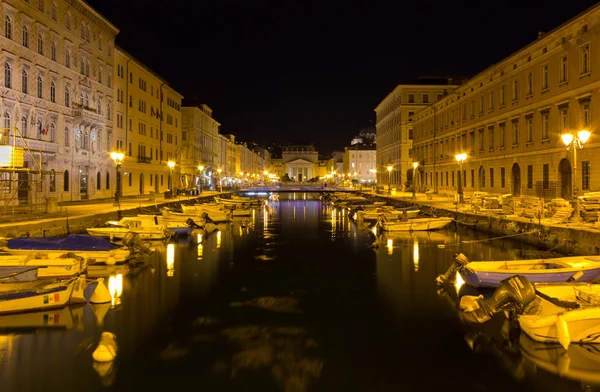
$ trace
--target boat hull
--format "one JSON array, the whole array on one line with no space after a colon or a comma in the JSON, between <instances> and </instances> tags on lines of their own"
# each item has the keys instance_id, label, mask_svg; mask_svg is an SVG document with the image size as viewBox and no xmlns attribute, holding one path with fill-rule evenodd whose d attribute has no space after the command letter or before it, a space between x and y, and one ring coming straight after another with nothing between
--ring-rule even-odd
<instances>
[{"instance_id":1,"label":"boat hull","mask_svg":"<svg viewBox=\"0 0 600 392\"><path fill-rule=\"evenodd\" d=\"M80 279L71 279L71 281L55 283L37 287L37 288L28 290L25 285L22 291L0 292L0 314L25 312L53 308L61 308L67 305L70 301L75 285Z\"/></svg>"},{"instance_id":2,"label":"boat hull","mask_svg":"<svg viewBox=\"0 0 600 392\"><path fill-rule=\"evenodd\" d=\"M454 220L451 218L421 218L419 219L410 219L406 222L388 223L380 223L382 230L387 231L422 231L437 230L441 229L446 226Z\"/></svg>"},{"instance_id":3,"label":"boat hull","mask_svg":"<svg viewBox=\"0 0 600 392\"><path fill-rule=\"evenodd\" d=\"M117 249L106 251L96 251L92 250L86 251L76 250L68 251L46 250L36 250L14 249L3 249L11 255L20 256L36 254L42 253L53 258L61 256L68 252L84 258L87 262L87 265L100 264L115 264L124 263L132 256L130 250L125 248L117 248Z\"/></svg>"}]
</instances>

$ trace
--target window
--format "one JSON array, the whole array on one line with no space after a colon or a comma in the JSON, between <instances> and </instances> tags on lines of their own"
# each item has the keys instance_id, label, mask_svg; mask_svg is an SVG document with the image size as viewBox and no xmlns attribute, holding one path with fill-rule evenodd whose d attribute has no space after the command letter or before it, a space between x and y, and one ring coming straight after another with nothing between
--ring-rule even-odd
<instances>
[{"instance_id":1,"label":"window","mask_svg":"<svg viewBox=\"0 0 600 392\"><path fill-rule=\"evenodd\" d=\"M28 125L26 116L23 116L21 119L21 134L25 137L27 137L27 131Z\"/></svg>"},{"instance_id":2,"label":"window","mask_svg":"<svg viewBox=\"0 0 600 392\"><path fill-rule=\"evenodd\" d=\"M57 59L57 51L56 42L53 41L51 44L51 60L56 61Z\"/></svg>"},{"instance_id":3,"label":"window","mask_svg":"<svg viewBox=\"0 0 600 392\"><path fill-rule=\"evenodd\" d=\"M4 117L4 128L11 128L11 118L9 113L7 112L5 112Z\"/></svg>"},{"instance_id":4,"label":"window","mask_svg":"<svg viewBox=\"0 0 600 392\"><path fill-rule=\"evenodd\" d=\"M526 123L527 137L527 141L528 143L532 143L533 141L533 116L529 116L527 117L526 118Z\"/></svg>"},{"instance_id":5,"label":"window","mask_svg":"<svg viewBox=\"0 0 600 392\"><path fill-rule=\"evenodd\" d=\"M44 53L44 40L42 34L39 34L38 37L38 42L37 49L38 53L43 55Z\"/></svg>"},{"instance_id":6,"label":"window","mask_svg":"<svg viewBox=\"0 0 600 392\"><path fill-rule=\"evenodd\" d=\"M98 70L98 83L102 84L102 69L99 65Z\"/></svg>"},{"instance_id":7,"label":"window","mask_svg":"<svg viewBox=\"0 0 600 392\"><path fill-rule=\"evenodd\" d=\"M102 115L102 99L100 96L97 101L97 113L100 115Z\"/></svg>"},{"instance_id":8,"label":"window","mask_svg":"<svg viewBox=\"0 0 600 392\"><path fill-rule=\"evenodd\" d=\"M70 91L69 86L66 86L65 89L65 95L64 97L65 103L64 103L66 107L70 107Z\"/></svg>"},{"instance_id":9,"label":"window","mask_svg":"<svg viewBox=\"0 0 600 392\"><path fill-rule=\"evenodd\" d=\"M109 57L113 56L112 55L112 47L110 43L108 44L108 48L107 52Z\"/></svg>"},{"instance_id":10,"label":"window","mask_svg":"<svg viewBox=\"0 0 600 392\"><path fill-rule=\"evenodd\" d=\"M519 125L518 120L514 120L512 123L513 135L513 146L519 144Z\"/></svg>"},{"instance_id":11,"label":"window","mask_svg":"<svg viewBox=\"0 0 600 392\"><path fill-rule=\"evenodd\" d=\"M51 192L55 192L56 190L56 176L55 171L53 168L50 173L49 180L49 191Z\"/></svg>"},{"instance_id":12,"label":"window","mask_svg":"<svg viewBox=\"0 0 600 392\"><path fill-rule=\"evenodd\" d=\"M518 99L518 79L516 79L513 81L512 90L512 101L517 101Z\"/></svg>"},{"instance_id":13,"label":"window","mask_svg":"<svg viewBox=\"0 0 600 392\"><path fill-rule=\"evenodd\" d=\"M415 101L415 95L413 93L409 93L408 96L408 103L414 103Z\"/></svg>"},{"instance_id":14,"label":"window","mask_svg":"<svg viewBox=\"0 0 600 392\"><path fill-rule=\"evenodd\" d=\"M71 17L69 13L67 13L65 17L65 25L66 29L70 30L71 28Z\"/></svg>"},{"instance_id":15,"label":"window","mask_svg":"<svg viewBox=\"0 0 600 392\"><path fill-rule=\"evenodd\" d=\"M561 57L560 61L559 80L560 83L566 82L568 77L568 59L566 55Z\"/></svg>"},{"instance_id":16,"label":"window","mask_svg":"<svg viewBox=\"0 0 600 392\"><path fill-rule=\"evenodd\" d=\"M490 177L490 187L494 187L494 169L492 168L489 169Z\"/></svg>"},{"instance_id":17,"label":"window","mask_svg":"<svg viewBox=\"0 0 600 392\"><path fill-rule=\"evenodd\" d=\"M85 40L85 37L86 31L84 23L82 23L80 27L80 38L84 40Z\"/></svg>"},{"instance_id":18,"label":"window","mask_svg":"<svg viewBox=\"0 0 600 392\"><path fill-rule=\"evenodd\" d=\"M588 190L590 189L591 169L590 161L582 161L582 190Z\"/></svg>"},{"instance_id":19,"label":"window","mask_svg":"<svg viewBox=\"0 0 600 392\"><path fill-rule=\"evenodd\" d=\"M479 101L480 110L479 112L481 116L484 112L484 99L483 95L481 95Z\"/></svg>"},{"instance_id":20,"label":"window","mask_svg":"<svg viewBox=\"0 0 600 392\"><path fill-rule=\"evenodd\" d=\"M548 64L544 64L543 66L542 64L542 90L545 90L549 88L549 77Z\"/></svg>"},{"instance_id":21,"label":"window","mask_svg":"<svg viewBox=\"0 0 600 392\"><path fill-rule=\"evenodd\" d=\"M26 94L28 93L28 74L27 70L23 69L22 72L22 92Z\"/></svg>"},{"instance_id":22,"label":"window","mask_svg":"<svg viewBox=\"0 0 600 392\"><path fill-rule=\"evenodd\" d=\"M55 21L57 21L57 7L56 3L54 3L52 4L51 13L51 18Z\"/></svg>"},{"instance_id":23,"label":"window","mask_svg":"<svg viewBox=\"0 0 600 392\"><path fill-rule=\"evenodd\" d=\"M422 95L422 102L425 103L429 103L429 95L430 94L426 93Z\"/></svg>"},{"instance_id":24,"label":"window","mask_svg":"<svg viewBox=\"0 0 600 392\"><path fill-rule=\"evenodd\" d=\"M483 167L480 170L480 184L483 189L486 185L485 177L485 173L486 173Z\"/></svg>"},{"instance_id":25,"label":"window","mask_svg":"<svg viewBox=\"0 0 600 392\"><path fill-rule=\"evenodd\" d=\"M70 191L69 190L69 171L67 170L65 170L63 176L63 190L66 192Z\"/></svg>"},{"instance_id":26,"label":"window","mask_svg":"<svg viewBox=\"0 0 600 392\"><path fill-rule=\"evenodd\" d=\"M133 177L132 173L129 173L128 176L128 184L131 188L132 184L132 177Z\"/></svg>"},{"instance_id":27,"label":"window","mask_svg":"<svg viewBox=\"0 0 600 392\"><path fill-rule=\"evenodd\" d=\"M70 68L71 64L71 54L69 50L66 50L65 53L65 66L69 68Z\"/></svg>"},{"instance_id":28,"label":"window","mask_svg":"<svg viewBox=\"0 0 600 392\"><path fill-rule=\"evenodd\" d=\"M5 16L5 37L9 39L12 39L12 20L10 16Z\"/></svg>"},{"instance_id":29,"label":"window","mask_svg":"<svg viewBox=\"0 0 600 392\"><path fill-rule=\"evenodd\" d=\"M65 127L64 132L64 145L67 147L71 146L70 145L70 141L71 137L69 128L67 127Z\"/></svg>"},{"instance_id":30,"label":"window","mask_svg":"<svg viewBox=\"0 0 600 392\"><path fill-rule=\"evenodd\" d=\"M548 140L549 138L549 111L545 111L541 113L541 118L542 124L541 128L542 132L541 136L542 140Z\"/></svg>"},{"instance_id":31,"label":"window","mask_svg":"<svg viewBox=\"0 0 600 392\"><path fill-rule=\"evenodd\" d=\"M533 165L528 165L527 168L527 187L528 189L532 189L533 187Z\"/></svg>"},{"instance_id":32,"label":"window","mask_svg":"<svg viewBox=\"0 0 600 392\"><path fill-rule=\"evenodd\" d=\"M472 100L471 99L470 106L470 117L473 118L474 118L475 108L475 102Z\"/></svg>"},{"instance_id":33,"label":"window","mask_svg":"<svg viewBox=\"0 0 600 392\"><path fill-rule=\"evenodd\" d=\"M112 119L112 106L110 102L107 102L107 119L110 120Z\"/></svg>"},{"instance_id":34,"label":"window","mask_svg":"<svg viewBox=\"0 0 600 392\"><path fill-rule=\"evenodd\" d=\"M45 10L44 4L44 0L38 0L38 10L43 13Z\"/></svg>"},{"instance_id":35,"label":"window","mask_svg":"<svg viewBox=\"0 0 600 392\"><path fill-rule=\"evenodd\" d=\"M107 86L110 88L112 88L112 75L109 71L107 74Z\"/></svg>"},{"instance_id":36,"label":"window","mask_svg":"<svg viewBox=\"0 0 600 392\"><path fill-rule=\"evenodd\" d=\"M116 118L117 128L123 128L123 115L121 113L117 113Z\"/></svg>"},{"instance_id":37,"label":"window","mask_svg":"<svg viewBox=\"0 0 600 392\"><path fill-rule=\"evenodd\" d=\"M108 172L106 172L106 181L105 186L108 191L110 188L110 173Z\"/></svg>"},{"instance_id":38,"label":"window","mask_svg":"<svg viewBox=\"0 0 600 392\"><path fill-rule=\"evenodd\" d=\"M505 86L501 86L500 95L500 106L504 106L505 104Z\"/></svg>"},{"instance_id":39,"label":"window","mask_svg":"<svg viewBox=\"0 0 600 392\"><path fill-rule=\"evenodd\" d=\"M549 164L543 164L543 175L542 188L545 189L549 189Z\"/></svg>"},{"instance_id":40,"label":"window","mask_svg":"<svg viewBox=\"0 0 600 392\"><path fill-rule=\"evenodd\" d=\"M494 147L495 133L494 126L490 126L488 127L489 145L489 149L492 150L493 150L495 146Z\"/></svg>"},{"instance_id":41,"label":"window","mask_svg":"<svg viewBox=\"0 0 600 392\"><path fill-rule=\"evenodd\" d=\"M568 108L564 107L560 109L560 122L559 120L560 125L560 129L562 132L567 131L568 125Z\"/></svg>"},{"instance_id":42,"label":"window","mask_svg":"<svg viewBox=\"0 0 600 392\"><path fill-rule=\"evenodd\" d=\"M54 82L55 81L52 81L50 87L50 98L51 102L56 103L56 86Z\"/></svg>"},{"instance_id":43,"label":"window","mask_svg":"<svg viewBox=\"0 0 600 392\"><path fill-rule=\"evenodd\" d=\"M50 131L50 141L53 142L56 140L56 125L53 123L51 123L49 133Z\"/></svg>"},{"instance_id":44,"label":"window","mask_svg":"<svg viewBox=\"0 0 600 392\"><path fill-rule=\"evenodd\" d=\"M103 49L103 38L101 35L98 39L98 48L101 52Z\"/></svg>"},{"instance_id":45,"label":"window","mask_svg":"<svg viewBox=\"0 0 600 392\"><path fill-rule=\"evenodd\" d=\"M590 115L590 101L586 101L581 103L581 123L582 127L586 128L590 126L591 122Z\"/></svg>"},{"instance_id":46,"label":"window","mask_svg":"<svg viewBox=\"0 0 600 392\"><path fill-rule=\"evenodd\" d=\"M532 72L528 72L527 75L527 96L529 96L533 94L533 76Z\"/></svg>"},{"instance_id":47,"label":"window","mask_svg":"<svg viewBox=\"0 0 600 392\"><path fill-rule=\"evenodd\" d=\"M579 60L580 64L580 75L585 75L589 73L590 73L590 48L589 44L585 44L580 47L580 56Z\"/></svg>"},{"instance_id":48,"label":"window","mask_svg":"<svg viewBox=\"0 0 600 392\"><path fill-rule=\"evenodd\" d=\"M494 108L494 92L492 91L490 91L489 96L489 110L493 110Z\"/></svg>"},{"instance_id":49,"label":"window","mask_svg":"<svg viewBox=\"0 0 600 392\"><path fill-rule=\"evenodd\" d=\"M96 188L97 190L101 190L101 173L99 172L97 172L96 181Z\"/></svg>"},{"instance_id":50,"label":"window","mask_svg":"<svg viewBox=\"0 0 600 392\"><path fill-rule=\"evenodd\" d=\"M43 98L43 81L42 77L38 75L37 80L37 97L39 98Z\"/></svg>"},{"instance_id":51,"label":"window","mask_svg":"<svg viewBox=\"0 0 600 392\"><path fill-rule=\"evenodd\" d=\"M483 151L484 147L484 129L482 128L483 129L479 129L479 149L481 151Z\"/></svg>"},{"instance_id":52,"label":"window","mask_svg":"<svg viewBox=\"0 0 600 392\"><path fill-rule=\"evenodd\" d=\"M505 188L505 168L503 167L500 168L501 180L501 188Z\"/></svg>"},{"instance_id":53,"label":"window","mask_svg":"<svg viewBox=\"0 0 600 392\"><path fill-rule=\"evenodd\" d=\"M22 29L22 42L23 46L28 47L29 47L29 31L27 26L23 24Z\"/></svg>"},{"instance_id":54,"label":"window","mask_svg":"<svg viewBox=\"0 0 600 392\"><path fill-rule=\"evenodd\" d=\"M86 61L85 64L85 76L89 77L89 73L90 65L89 61Z\"/></svg>"}]
</instances>

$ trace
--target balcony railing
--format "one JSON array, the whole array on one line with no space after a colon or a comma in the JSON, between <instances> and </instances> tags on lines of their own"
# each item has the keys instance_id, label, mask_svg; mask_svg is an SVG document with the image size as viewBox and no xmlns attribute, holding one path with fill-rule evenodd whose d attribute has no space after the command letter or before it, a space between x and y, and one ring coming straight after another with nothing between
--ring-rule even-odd
<instances>
[{"instance_id":1,"label":"balcony railing","mask_svg":"<svg viewBox=\"0 0 600 392\"><path fill-rule=\"evenodd\" d=\"M92 122L99 123L103 122L103 115L99 115L96 111L90 108L78 106L72 110L72 115L77 119Z\"/></svg>"},{"instance_id":2,"label":"balcony railing","mask_svg":"<svg viewBox=\"0 0 600 392\"><path fill-rule=\"evenodd\" d=\"M152 160L152 157L140 156L138 154L137 161L139 163L145 163L150 164Z\"/></svg>"}]
</instances>

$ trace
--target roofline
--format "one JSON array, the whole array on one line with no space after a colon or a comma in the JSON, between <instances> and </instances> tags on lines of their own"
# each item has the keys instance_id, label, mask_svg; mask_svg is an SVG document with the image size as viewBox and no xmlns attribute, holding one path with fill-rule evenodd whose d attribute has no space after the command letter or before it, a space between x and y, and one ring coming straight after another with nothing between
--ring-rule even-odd
<instances>
[{"instance_id":1,"label":"roofline","mask_svg":"<svg viewBox=\"0 0 600 392\"><path fill-rule=\"evenodd\" d=\"M419 87L428 88L447 88L451 87L458 88L463 84L456 84L434 85L408 84L399 84L388 94L386 96L375 108L374 111L376 111L393 95L400 92L402 90L410 88L415 88ZM462 80L468 80L467 78Z\"/></svg>"},{"instance_id":2,"label":"roofline","mask_svg":"<svg viewBox=\"0 0 600 392\"><path fill-rule=\"evenodd\" d=\"M73 0L73 2L77 2L94 14L97 17L105 23L108 27L114 31L114 32L116 36L120 31L115 25L106 18L98 11L90 5L84 1L82 0Z\"/></svg>"},{"instance_id":3,"label":"roofline","mask_svg":"<svg viewBox=\"0 0 600 392\"><path fill-rule=\"evenodd\" d=\"M122 48L122 47L116 44L114 50L119 52L126 57L138 64L144 70L149 73L160 81L172 90L172 91L183 99L185 97L181 93L177 92L170 83L153 71L146 65L130 53Z\"/></svg>"}]
</instances>

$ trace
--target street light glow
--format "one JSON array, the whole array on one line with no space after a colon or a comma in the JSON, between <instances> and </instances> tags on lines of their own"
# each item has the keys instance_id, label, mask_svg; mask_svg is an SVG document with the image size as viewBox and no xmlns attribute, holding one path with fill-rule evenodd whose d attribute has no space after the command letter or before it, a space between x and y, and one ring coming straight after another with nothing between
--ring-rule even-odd
<instances>
[{"instance_id":1,"label":"street light glow","mask_svg":"<svg viewBox=\"0 0 600 392\"><path fill-rule=\"evenodd\" d=\"M199 165L198 168L199 171L203 171L204 170L204 166L203 165Z\"/></svg>"},{"instance_id":2,"label":"street light glow","mask_svg":"<svg viewBox=\"0 0 600 392\"><path fill-rule=\"evenodd\" d=\"M571 133L566 133L561 135L561 138L565 146L570 146L573 141L574 137Z\"/></svg>"},{"instance_id":3,"label":"street light glow","mask_svg":"<svg viewBox=\"0 0 600 392\"><path fill-rule=\"evenodd\" d=\"M465 153L459 153L461 154L456 154L456 156L455 157L457 162L461 163L465 162L467 158L467 154Z\"/></svg>"},{"instance_id":4,"label":"street light glow","mask_svg":"<svg viewBox=\"0 0 600 392\"><path fill-rule=\"evenodd\" d=\"M168 161L167 164L170 169L173 169L175 165L175 162L173 161Z\"/></svg>"},{"instance_id":5,"label":"street light glow","mask_svg":"<svg viewBox=\"0 0 600 392\"><path fill-rule=\"evenodd\" d=\"M390 165L388 166L387 167L388 172L391 172L393 170L393 166Z\"/></svg>"},{"instance_id":6,"label":"street light glow","mask_svg":"<svg viewBox=\"0 0 600 392\"><path fill-rule=\"evenodd\" d=\"M222 171L222 169L220 168L218 168L217 171L220 175Z\"/></svg>"},{"instance_id":7,"label":"street light glow","mask_svg":"<svg viewBox=\"0 0 600 392\"><path fill-rule=\"evenodd\" d=\"M124 158L124 154L119 152L114 152L114 151L110 153L111 160L112 158L114 162L117 163L121 162Z\"/></svg>"},{"instance_id":8,"label":"street light glow","mask_svg":"<svg viewBox=\"0 0 600 392\"><path fill-rule=\"evenodd\" d=\"M591 135L591 132L587 130L580 130L578 133L578 137L582 144L585 144L589 139Z\"/></svg>"},{"instance_id":9,"label":"street light glow","mask_svg":"<svg viewBox=\"0 0 600 392\"><path fill-rule=\"evenodd\" d=\"M416 169L419 165L419 163L417 162L413 162L412 167L413 165L413 169Z\"/></svg>"}]
</instances>

